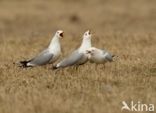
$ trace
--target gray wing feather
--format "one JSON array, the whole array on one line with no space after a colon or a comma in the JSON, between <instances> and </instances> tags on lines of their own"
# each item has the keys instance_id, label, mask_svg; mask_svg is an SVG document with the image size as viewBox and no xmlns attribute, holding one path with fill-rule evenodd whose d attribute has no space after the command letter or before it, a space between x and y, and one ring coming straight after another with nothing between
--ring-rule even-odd
<instances>
[{"instance_id":1,"label":"gray wing feather","mask_svg":"<svg viewBox=\"0 0 156 113\"><path fill-rule=\"evenodd\" d=\"M50 62L50 61L53 57L54 56L51 52L50 54L49 51L47 49L43 51L37 56L31 60L30 61L29 63L31 64L38 65L44 65Z\"/></svg>"},{"instance_id":2,"label":"gray wing feather","mask_svg":"<svg viewBox=\"0 0 156 113\"><path fill-rule=\"evenodd\" d=\"M83 57L83 53L79 53L77 49L76 51L72 52L72 54L68 57L64 59L58 64L59 66L57 67L64 67L71 66L77 64L82 57Z\"/></svg>"}]
</instances>

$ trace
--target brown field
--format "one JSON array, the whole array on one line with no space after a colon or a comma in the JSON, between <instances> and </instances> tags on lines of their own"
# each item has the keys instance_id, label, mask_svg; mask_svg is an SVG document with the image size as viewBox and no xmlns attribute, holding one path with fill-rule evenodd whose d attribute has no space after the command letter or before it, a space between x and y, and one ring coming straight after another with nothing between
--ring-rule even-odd
<instances>
[{"instance_id":1,"label":"brown field","mask_svg":"<svg viewBox=\"0 0 156 113\"><path fill-rule=\"evenodd\" d=\"M125 113L128 111L121 111L122 101L126 101L128 104L131 101L149 104L155 104L156 108L156 0L0 0L0 113L121 113ZM13 64L13 62L31 58L46 47L57 29L63 29L66 35L61 41L63 49L62 57L68 54L73 50L80 45L82 39L82 35L86 30L90 29L93 34L92 41L94 46L101 48L104 48L119 56L119 57L115 62L106 64L105 67L99 64L98 69L95 64L88 63L79 67L77 70L75 68L71 67L55 71L51 69L52 65L43 66L30 69L22 69ZM140 113L147 113L145 110Z\"/></svg>"}]
</instances>

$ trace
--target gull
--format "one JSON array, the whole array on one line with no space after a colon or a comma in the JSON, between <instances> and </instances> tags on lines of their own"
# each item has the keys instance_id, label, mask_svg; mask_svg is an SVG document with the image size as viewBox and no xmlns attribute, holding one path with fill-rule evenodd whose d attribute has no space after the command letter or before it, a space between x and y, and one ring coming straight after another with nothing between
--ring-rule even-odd
<instances>
[{"instance_id":1,"label":"gull","mask_svg":"<svg viewBox=\"0 0 156 113\"><path fill-rule=\"evenodd\" d=\"M107 51L105 50L100 49L93 47L90 48L86 50L86 54L88 55L88 60L89 58L90 62L100 64L108 62L112 62L113 61L113 57L116 55L113 55Z\"/></svg>"},{"instance_id":2,"label":"gull","mask_svg":"<svg viewBox=\"0 0 156 113\"><path fill-rule=\"evenodd\" d=\"M31 67L44 65L49 63L53 63L58 59L61 54L61 51L60 38L63 38L63 32L62 30L58 30L55 34L50 43L48 47L49 48L47 48L40 53L35 57L30 60L20 61L21 67Z\"/></svg>"},{"instance_id":3,"label":"gull","mask_svg":"<svg viewBox=\"0 0 156 113\"><path fill-rule=\"evenodd\" d=\"M53 69L62 68L75 65L81 65L87 62L88 61L88 57L86 53L85 55L85 51L89 48L91 47L91 36L92 36L89 30L84 33L82 42L80 47L74 51L68 56L61 61L53 67Z\"/></svg>"}]
</instances>

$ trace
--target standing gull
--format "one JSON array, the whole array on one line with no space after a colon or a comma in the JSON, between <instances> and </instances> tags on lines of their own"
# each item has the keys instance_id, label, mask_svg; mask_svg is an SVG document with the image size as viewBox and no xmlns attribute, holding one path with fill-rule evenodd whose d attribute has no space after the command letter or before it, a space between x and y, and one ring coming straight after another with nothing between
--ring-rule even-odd
<instances>
[{"instance_id":1,"label":"standing gull","mask_svg":"<svg viewBox=\"0 0 156 113\"><path fill-rule=\"evenodd\" d=\"M52 40L51 41L49 46L35 57L30 60L24 61L20 61L20 62L22 65L22 67L30 67L39 66L47 64L51 62L52 63L56 61L59 57L61 53L61 49L60 40L58 39L63 38L63 32L62 30L58 30L55 34Z\"/></svg>"},{"instance_id":2,"label":"standing gull","mask_svg":"<svg viewBox=\"0 0 156 113\"><path fill-rule=\"evenodd\" d=\"M88 60L89 58L90 62L100 64L113 61L113 57L116 55L113 55L107 51L106 50L102 50L94 47L92 47L86 50L86 54L88 54Z\"/></svg>"},{"instance_id":3,"label":"standing gull","mask_svg":"<svg viewBox=\"0 0 156 113\"><path fill-rule=\"evenodd\" d=\"M85 32L83 36L83 40L80 47L76 50L72 52L69 56L65 58L53 67L53 69L62 68L74 65L81 65L87 62L88 60L87 54L85 54L85 51L91 47L91 34L89 30Z\"/></svg>"}]
</instances>

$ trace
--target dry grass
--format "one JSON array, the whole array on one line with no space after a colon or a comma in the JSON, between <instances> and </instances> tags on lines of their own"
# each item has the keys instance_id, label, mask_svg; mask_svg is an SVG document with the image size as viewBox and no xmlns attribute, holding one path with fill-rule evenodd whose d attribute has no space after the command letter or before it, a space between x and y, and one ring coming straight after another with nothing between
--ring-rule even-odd
<instances>
[{"instance_id":1,"label":"dry grass","mask_svg":"<svg viewBox=\"0 0 156 113\"><path fill-rule=\"evenodd\" d=\"M156 25L155 0L115 0L51 0L0 0L0 71L0 113L120 113L122 104L120 103L124 100L128 102L132 101L140 101L147 104L152 103L156 105L156 31L155 33ZM12 63L23 59L30 58L38 53L42 49L47 46L52 36L57 29L63 29L65 33L65 37L62 41L64 52L63 56L69 53L80 44L82 35L85 30L90 29L94 34L92 40L94 46L106 49L118 55L120 57L116 61L103 67L88 63L78 68L77 70L72 67L56 71L51 70L51 65L29 69L21 69Z\"/></svg>"}]
</instances>

